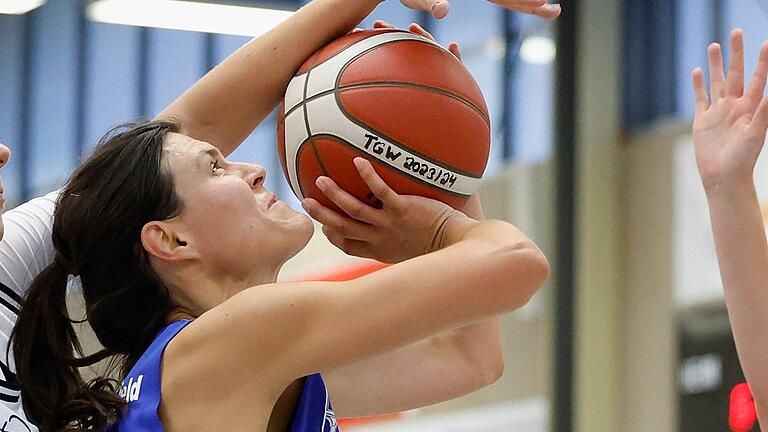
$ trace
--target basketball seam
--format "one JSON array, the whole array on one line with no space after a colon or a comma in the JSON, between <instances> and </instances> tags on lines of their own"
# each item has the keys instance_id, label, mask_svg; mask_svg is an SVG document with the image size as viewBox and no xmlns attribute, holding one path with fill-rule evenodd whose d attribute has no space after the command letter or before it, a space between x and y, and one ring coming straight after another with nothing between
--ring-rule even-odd
<instances>
[{"instance_id":1,"label":"basketball seam","mask_svg":"<svg viewBox=\"0 0 768 432\"><path fill-rule=\"evenodd\" d=\"M437 161L433 158L402 144L400 141L393 139L389 136L354 118L346 109L339 99L341 78L347 68L356 60L367 53L384 45L404 41L395 39L394 41L388 41L370 48L353 57L341 67L338 74L334 85L333 94L340 111L348 120L366 130L382 137L405 150L444 169L472 178L481 179L483 174L479 175L451 166L448 166L446 162ZM408 41L433 45L435 44L427 40L422 41L409 39ZM483 112L466 99L464 102L478 112ZM406 172L402 172L409 177L421 181L418 177L412 175ZM304 99L303 103L305 115L306 115L306 106L308 101ZM412 84L413 87L419 87L419 84ZM490 125L486 121L486 125L490 130ZM461 96L456 95L457 99L461 100ZM370 83L363 83L360 86L366 85ZM454 96L451 92L446 95ZM307 75L307 82L309 82L309 75ZM438 45L439 49L445 49ZM434 90L445 90L437 88ZM398 83L401 84L411 84L409 83ZM306 91L307 85L304 86Z\"/></svg>"},{"instance_id":2,"label":"basketball seam","mask_svg":"<svg viewBox=\"0 0 768 432\"><path fill-rule=\"evenodd\" d=\"M386 163L383 163L377 160L379 165L401 175L403 174L408 177L416 181L440 192L458 197L467 197L469 195L441 188L432 184L396 167L390 165ZM327 133L322 133L309 138L333 138L345 146L359 152L359 148L348 142L342 137ZM303 142L296 155L300 154L301 147L305 144ZM449 170L457 171L455 169L443 167ZM366 159L371 159L366 157Z\"/></svg>"},{"instance_id":3,"label":"basketball seam","mask_svg":"<svg viewBox=\"0 0 768 432\"><path fill-rule=\"evenodd\" d=\"M450 166L445 162L436 160L431 156L426 155L407 146L372 127L358 120L351 115L339 101L339 95L337 92L335 95L337 105L342 114L350 121L356 124L362 128L380 137L381 137L407 151L444 169L472 178L481 179L483 174L479 175L461 169L456 167Z\"/></svg>"},{"instance_id":4,"label":"basketball seam","mask_svg":"<svg viewBox=\"0 0 768 432\"><path fill-rule=\"evenodd\" d=\"M346 45L342 48L335 54L319 63L310 67L307 71L296 74L295 77L299 77L303 75L308 73L313 67L319 66L329 61L345 50L354 45L370 38L381 34L392 33L410 33L404 30L396 29L387 29L372 34L367 37L350 43ZM322 49L315 53L315 56L319 55L322 51Z\"/></svg>"},{"instance_id":5,"label":"basketball seam","mask_svg":"<svg viewBox=\"0 0 768 432\"><path fill-rule=\"evenodd\" d=\"M426 44L447 52L452 56L454 55L439 45L429 40L407 39L397 39L384 42L369 48L356 55L341 67L336 80L335 85L333 90L327 90L307 98L299 104L291 108L286 115L299 108L303 104L336 90L355 88L359 86L371 85L379 83L365 83L342 86L339 85L341 77L346 69L356 60L368 53L385 45L401 42L412 42ZM448 90L437 87L413 83L393 82L385 81L381 84L388 84L392 85L399 84L404 85L409 84L413 87L436 91L456 99L466 104L479 113L490 129L490 118L484 113L482 109L467 98L457 94L452 93ZM340 52L350 47L367 39L366 38L344 47ZM310 70L331 59L332 57L317 65L313 65L304 73L308 74ZM396 32L407 33L403 31ZM301 76L302 74L295 76Z\"/></svg>"},{"instance_id":6,"label":"basketball seam","mask_svg":"<svg viewBox=\"0 0 768 432\"><path fill-rule=\"evenodd\" d=\"M339 99L339 84L344 71L357 59L369 52L384 45L397 42L402 42L400 39L383 43L370 48L353 57L341 67L338 74L334 85L333 94L340 111L348 120L366 130L382 137L405 150L448 171L452 171L467 177L478 179L482 178L482 174L478 175L449 165L445 162L438 161L433 158L404 145L400 142L360 121L351 116ZM435 45L435 44L429 41L410 40L410 41ZM409 177L421 181L418 177L412 175L406 172L401 171ZM304 106L306 107L308 101L304 101ZM467 101L470 106L474 105L471 102ZM307 82L309 82L309 75L307 75ZM439 49L445 49L438 45ZM486 124L490 130L490 125ZM307 112L305 108L303 112Z\"/></svg>"},{"instance_id":7,"label":"basketball seam","mask_svg":"<svg viewBox=\"0 0 768 432\"><path fill-rule=\"evenodd\" d=\"M351 116L339 99L340 98L339 85L344 72L354 61L367 53L384 45L391 43L399 42L399 39L394 41L389 41L368 49L358 54L341 67L336 79L334 87L334 96L337 105L344 116L350 121L365 129L386 139L391 142L396 144L409 152L435 164L440 167L472 178L482 178L482 173L480 176L454 167L449 167L444 163L418 152L396 140L361 122ZM423 43L438 47L440 49L444 49L435 43L427 40L413 40L414 42Z\"/></svg>"},{"instance_id":8,"label":"basketball seam","mask_svg":"<svg viewBox=\"0 0 768 432\"><path fill-rule=\"evenodd\" d=\"M466 105L479 114L486 125L490 130L490 122L487 115L478 107L470 101L462 96L452 93L447 90L422 84L401 82L383 81L373 82L350 84L342 86L338 86L333 89L324 91L305 99L285 113L285 117L312 101L332 93L341 92L348 90L370 87L403 87L416 88L422 90L438 93L452 98Z\"/></svg>"},{"instance_id":9,"label":"basketball seam","mask_svg":"<svg viewBox=\"0 0 768 432\"><path fill-rule=\"evenodd\" d=\"M461 62L452 53L441 46L429 40L399 39L395 40L387 41L375 46L369 48L353 57L345 64L341 67L337 76L335 87L337 91L340 87L340 80L347 68L358 59L368 53L381 47L389 44L411 42L425 44L446 52L455 60ZM481 109L472 102L460 95L455 95L447 90L441 89L436 87L432 87L424 85L426 87L444 91L449 95L453 96L463 101L481 114L485 121L489 124L490 120L486 118ZM416 86L421 86L423 85L412 83L407 83Z\"/></svg>"},{"instance_id":10,"label":"basketball seam","mask_svg":"<svg viewBox=\"0 0 768 432\"><path fill-rule=\"evenodd\" d=\"M280 169L283 169L288 185L292 192L297 196L299 195L294 189L292 184L290 180L290 176L287 164L288 164L287 153L287 139L285 125L286 116L283 113L282 115L278 114L278 118L277 131L278 135L282 134L283 140L283 151L286 156L282 158L282 162L284 162L284 170L282 165ZM282 120L282 129L280 124ZM283 110L284 108L284 100L283 102ZM278 138L279 141L279 135Z\"/></svg>"},{"instance_id":11,"label":"basketball seam","mask_svg":"<svg viewBox=\"0 0 768 432\"><path fill-rule=\"evenodd\" d=\"M308 137L299 144L296 151L295 163L297 168L297 183L301 193L301 196L306 198L306 194L304 193L304 189L299 176L300 171L298 165L301 153L303 148L308 144L313 147L312 137ZM313 149L317 156L317 150L313 148Z\"/></svg>"},{"instance_id":12,"label":"basketball seam","mask_svg":"<svg viewBox=\"0 0 768 432\"><path fill-rule=\"evenodd\" d=\"M307 102L306 104L308 88L310 80L310 72L317 66L313 62L306 72L307 76L304 85L302 107L303 105L304 117L308 140L309 140L316 158L319 166L324 175L329 176L325 166L313 141L311 141L312 136L307 109ZM298 177L299 175L298 156L295 161L296 165L297 180L302 191L302 196L305 196L301 186L301 182ZM314 58L316 59L320 52L316 52Z\"/></svg>"},{"instance_id":13,"label":"basketball seam","mask_svg":"<svg viewBox=\"0 0 768 432\"><path fill-rule=\"evenodd\" d=\"M303 140L296 150L296 157L292 164L295 168L297 184L303 197L304 189L299 177L299 160L305 145L310 144L319 166L324 175L329 176L314 138L331 138L349 148L358 151L358 147L342 138L331 133L320 133L316 135L312 135L308 112L308 102L333 94L338 108L347 120L359 126L363 129L374 133L418 157L448 171L470 178L478 179L482 178L482 173L478 175L450 166L445 162L438 161L408 147L354 118L341 103L340 98L341 93L348 90L381 86L414 88L439 94L450 97L476 112L490 131L490 120L488 115L477 105L466 97L453 93L449 90L423 84L387 81L359 83L341 86L340 83L345 71L358 59L376 49L392 43L409 41L431 45L442 50L446 49L428 40L401 39L386 41L357 54L341 66L332 88L308 97L311 73L318 67L334 58L341 52L378 34L395 33L407 33L403 31L394 30L375 34L348 44L342 48L335 54L321 62L316 63L322 51L316 52L307 70L294 76L299 77L305 77L301 102L284 114L284 119L300 108L303 110L307 138ZM441 193L457 197L466 197L470 194L444 189L395 166L385 163L378 163L393 172L402 175Z\"/></svg>"}]
</instances>

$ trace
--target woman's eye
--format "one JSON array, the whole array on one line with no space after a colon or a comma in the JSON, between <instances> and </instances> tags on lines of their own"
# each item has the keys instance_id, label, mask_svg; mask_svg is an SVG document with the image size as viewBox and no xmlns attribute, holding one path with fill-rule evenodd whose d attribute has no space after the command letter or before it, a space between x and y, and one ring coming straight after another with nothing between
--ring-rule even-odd
<instances>
[{"instance_id":1,"label":"woman's eye","mask_svg":"<svg viewBox=\"0 0 768 432\"><path fill-rule=\"evenodd\" d=\"M212 173L215 174L218 170L222 169L221 168L218 161L214 161L211 163Z\"/></svg>"}]
</instances>

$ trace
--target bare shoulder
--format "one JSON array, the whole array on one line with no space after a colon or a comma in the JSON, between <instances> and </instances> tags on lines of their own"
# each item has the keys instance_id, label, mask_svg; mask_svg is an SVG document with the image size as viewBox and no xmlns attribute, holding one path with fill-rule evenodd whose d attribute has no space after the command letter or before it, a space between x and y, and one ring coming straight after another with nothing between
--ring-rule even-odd
<instances>
[{"instance_id":1,"label":"bare shoulder","mask_svg":"<svg viewBox=\"0 0 768 432\"><path fill-rule=\"evenodd\" d=\"M305 282L301 283L279 283L256 286L243 291L203 314L187 326L171 341L164 355L164 365L174 370L173 375L197 376L203 371L219 383L230 382L234 385L249 380L257 380L259 385L268 392L280 390L295 377L282 366L287 364L283 359L292 340L303 332L301 327L311 325L310 304L314 303L312 297L319 295L332 295L334 283L326 282ZM248 373L245 379L241 376L244 372L257 370L259 374Z\"/></svg>"}]
</instances>

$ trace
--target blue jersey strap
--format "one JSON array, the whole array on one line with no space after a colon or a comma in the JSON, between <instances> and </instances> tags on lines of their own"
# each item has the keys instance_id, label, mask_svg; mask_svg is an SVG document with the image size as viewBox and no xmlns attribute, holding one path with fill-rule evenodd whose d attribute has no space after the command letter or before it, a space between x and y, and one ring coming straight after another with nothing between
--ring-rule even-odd
<instances>
[{"instance_id":1,"label":"blue jersey strap","mask_svg":"<svg viewBox=\"0 0 768 432\"><path fill-rule=\"evenodd\" d=\"M164 350L170 342L191 320L183 320L171 323L161 331L124 380L119 394L128 402L128 406L121 419L111 428L110 432L164 432L157 411L161 398L161 379L160 368ZM290 432L335 432L339 431L325 384L319 373L305 377L302 393L292 419Z\"/></svg>"},{"instance_id":2,"label":"blue jersey strap","mask_svg":"<svg viewBox=\"0 0 768 432\"><path fill-rule=\"evenodd\" d=\"M293 417L290 432L335 432L339 431L336 419L325 384L320 374L316 374L306 377L302 394Z\"/></svg>"},{"instance_id":3,"label":"blue jersey strap","mask_svg":"<svg viewBox=\"0 0 768 432\"><path fill-rule=\"evenodd\" d=\"M155 339L138 361L124 380L119 394L128 402L127 408L120 420L111 428L109 432L164 432L157 411L161 398L161 363L164 350L170 342L191 320L183 320L173 322L160 331Z\"/></svg>"}]
</instances>

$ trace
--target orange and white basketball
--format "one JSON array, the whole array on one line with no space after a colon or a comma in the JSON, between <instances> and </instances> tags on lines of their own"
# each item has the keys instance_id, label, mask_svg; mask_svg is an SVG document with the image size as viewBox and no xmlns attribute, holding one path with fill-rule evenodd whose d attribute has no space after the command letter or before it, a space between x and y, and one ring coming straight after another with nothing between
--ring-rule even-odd
<instances>
[{"instance_id":1,"label":"orange and white basketball","mask_svg":"<svg viewBox=\"0 0 768 432\"><path fill-rule=\"evenodd\" d=\"M302 66L288 86L278 121L278 151L284 172L293 191L300 199L311 197L328 207L338 210L314 184L317 177L323 175L330 177L341 187L362 201L376 206L375 199L361 179L352 161L357 155L368 159L385 182L400 194L419 195L440 200L456 208L461 208L470 195L476 191L488 161L490 138L490 125L487 107L480 89L468 70L450 52L424 37L402 30L383 29L355 32L338 39L316 53Z\"/></svg>"}]
</instances>

